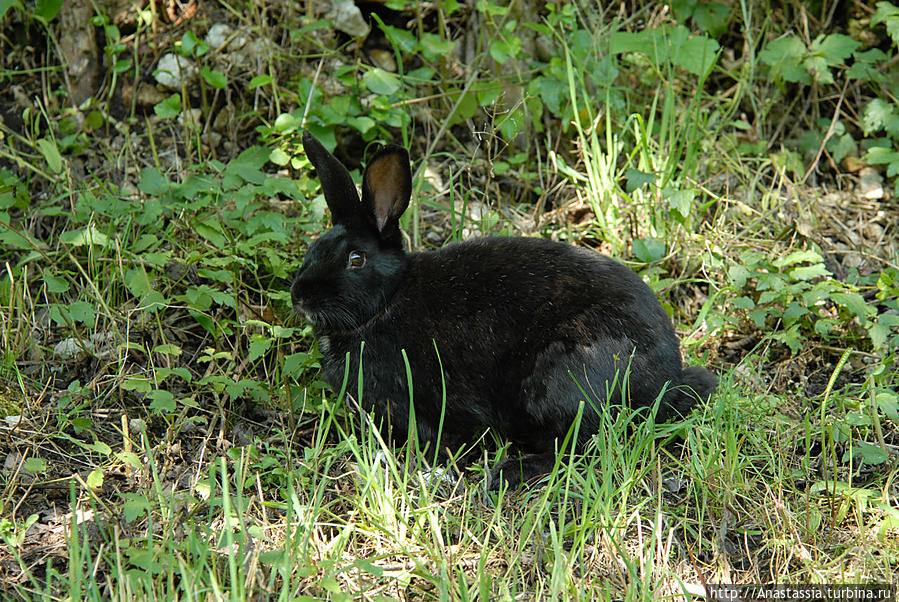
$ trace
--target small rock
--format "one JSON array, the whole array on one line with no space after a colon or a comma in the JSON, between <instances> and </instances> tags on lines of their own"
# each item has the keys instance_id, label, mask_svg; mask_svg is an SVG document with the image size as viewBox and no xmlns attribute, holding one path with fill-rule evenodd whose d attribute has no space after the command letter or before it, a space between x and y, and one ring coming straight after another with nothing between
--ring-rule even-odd
<instances>
[{"instance_id":1,"label":"small rock","mask_svg":"<svg viewBox=\"0 0 899 602\"><path fill-rule=\"evenodd\" d=\"M228 42L228 38L233 32L232 28L228 25L224 23L216 23L211 26L205 38L206 43L213 49L220 49Z\"/></svg>"},{"instance_id":2,"label":"small rock","mask_svg":"<svg viewBox=\"0 0 899 602\"><path fill-rule=\"evenodd\" d=\"M224 106L218 113L215 118L213 124L213 128L218 131L226 131L234 117L234 110L230 104Z\"/></svg>"},{"instance_id":3,"label":"small rock","mask_svg":"<svg viewBox=\"0 0 899 602\"><path fill-rule=\"evenodd\" d=\"M80 340L76 338L67 338L56 344L53 349L53 355L62 359L68 359L77 357L80 355L90 353L92 350L90 344L85 341Z\"/></svg>"},{"instance_id":4,"label":"small rock","mask_svg":"<svg viewBox=\"0 0 899 602\"><path fill-rule=\"evenodd\" d=\"M211 131L201 134L201 141L209 147L217 147L221 141L222 135L215 131Z\"/></svg>"},{"instance_id":5,"label":"small rock","mask_svg":"<svg viewBox=\"0 0 899 602\"><path fill-rule=\"evenodd\" d=\"M667 477L662 480L662 486L668 493L676 494L682 491L688 484L688 480L678 477Z\"/></svg>"},{"instance_id":6,"label":"small rock","mask_svg":"<svg viewBox=\"0 0 899 602\"><path fill-rule=\"evenodd\" d=\"M859 171L864 168L867 164L861 159L857 157L851 155L846 157L843 161L843 166L846 170L850 172L855 173Z\"/></svg>"},{"instance_id":7,"label":"small rock","mask_svg":"<svg viewBox=\"0 0 899 602\"><path fill-rule=\"evenodd\" d=\"M859 183L858 190L863 198L871 200L876 200L884 198L883 178L877 170L871 167L865 167L859 171Z\"/></svg>"},{"instance_id":8,"label":"small rock","mask_svg":"<svg viewBox=\"0 0 899 602\"><path fill-rule=\"evenodd\" d=\"M21 454L17 452L9 453L4 460L4 464L3 467L4 471L11 471L15 470L21 461Z\"/></svg>"},{"instance_id":9,"label":"small rock","mask_svg":"<svg viewBox=\"0 0 899 602\"><path fill-rule=\"evenodd\" d=\"M177 119L178 123L183 126L186 125L192 128L198 128L202 127L202 110L198 108L193 108L188 110L182 110Z\"/></svg>"},{"instance_id":10,"label":"small rock","mask_svg":"<svg viewBox=\"0 0 899 602\"><path fill-rule=\"evenodd\" d=\"M198 72L198 68L191 59L177 55L173 53L167 53L161 57L154 72L154 77L159 84L167 88L175 90L181 90L182 83L187 84L196 79Z\"/></svg>"},{"instance_id":11,"label":"small rock","mask_svg":"<svg viewBox=\"0 0 899 602\"><path fill-rule=\"evenodd\" d=\"M104 359L110 357L114 350L113 343L115 339L114 333L110 331L105 333L95 333L91 335L89 339L81 339L74 337L65 339L56 344L53 349L53 355L61 359L70 359L85 355L90 355L99 359Z\"/></svg>"},{"instance_id":12,"label":"small rock","mask_svg":"<svg viewBox=\"0 0 899 602\"><path fill-rule=\"evenodd\" d=\"M386 71L395 72L397 68L397 65L393 53L383 49L372 49L369 54L375 65Z\"/></svg>"},{"instance_id":13,"label":"small rock","mask_svg":"<svg viewBox=\"0 0 899 602\"><path fill-rule=\"evenodd\" d=\"M167 95L159 91L155 86L144 84L138 84L136 99L134 95L134 87L129 83L124 83L122 89L122 100L125 105L131 105L132 100L136 100L138 105L143 106L151 106L156 104L165 99Z\"/></svg>"},{"instance_id":14,"label":"small rock","mask_svg":"<svg viewBox=\"0 0 899 602\"><path fill-rule=\"evenodd\" d=\"M875 222L869 222L864 225L862 229L864 237L869 244L876 244L881 242L883 238L883 227L879 224Z\"/></svg>"},{"instance_id":15,"label":"small rock","mask_svg":"<svg viewBox=\"0 0 899 602\"><path fill-rule=\"evenodd\" d=\"M332 0L332 8L331 17L335 28L354 37L363 37L369 34L370 28L368 24L364 19L359 9L352 0Z\"/></svg>"},{"instance_id":16,"label":"small rock","mask_svg":"<svg viewBox=\"0 0 899 602\"><path fill-rule=\"evenodd\" d=\"M424 173L424 180L436 191L442 191L444 188L444 184L443 179L439 171L429 164L426 167Z\"/></svg>"},{"instance_id":17,"label":"small rock","mask_svg":"<svg viewBox=\"0 0 899 602\"><path fill-rule=\"evenodd\" d=\"M535 53L539 61L550 62L553 57L557 56L557 52L551 40L543 34L536 35L535 44Z\"/></svg>"},{"instance_id":18,"label":"small rock","mask_svg":"<svg viewBox=\"0 0 899 602\"><path fill-rule=\"evenodd\" d=\"M842 262L843 267L847 269L855 268L859 268L864 262L864 258L858 252L850 251L844 255Z\"/></svg>"}]
</instances>

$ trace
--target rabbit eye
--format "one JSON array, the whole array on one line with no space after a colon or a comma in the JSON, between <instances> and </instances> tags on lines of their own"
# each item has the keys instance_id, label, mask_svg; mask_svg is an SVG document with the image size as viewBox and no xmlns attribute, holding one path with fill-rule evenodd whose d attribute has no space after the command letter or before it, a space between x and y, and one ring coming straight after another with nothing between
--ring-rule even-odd
<instances>
[{"instance_id":1,"label":"rabbit eye","mask_svg":"<svg viewBox=\"0 0 899 602\"><path fill-rule=\"evenodd\" d=\"M363 252L354 250L349 253L347 267L349 269L356 269L360 268L364 266L366 260L366 256Z\"/></svg>"}]
</instances>

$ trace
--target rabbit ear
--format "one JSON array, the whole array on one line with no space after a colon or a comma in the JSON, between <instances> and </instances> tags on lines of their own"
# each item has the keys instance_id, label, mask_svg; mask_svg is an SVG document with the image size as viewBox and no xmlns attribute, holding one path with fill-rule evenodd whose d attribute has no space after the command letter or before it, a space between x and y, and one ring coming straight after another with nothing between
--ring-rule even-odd
<instances>
[{"instance_id":1,"label":"rabbit ear","mask_svg":"<svg viewBox=\"0 0 899 602\"><path fill-rule=\"evenodd\" d=\"M333 223L346 225L358 219L360 214L359 197L354 183L348 171L338 159L332 154L308 131L304 131L302 139L304 149L308 158L316 169L327 204L331 211Z\"/></svg>"},{"instance_id":2,"label":"rabbit ear","mask_svg":"<svg viewBox=\"0 0 899 602\"><path fill-rule=\"evenodd\" d=\"M374 219L374 223L382 238L388 238L399 230L398 220L408 206L411 195L411 172L408 152L402 147L395 145L387 145L377 153L368 164L363 175L362 194L362 204Z\"/></svg>"}]
</instances>

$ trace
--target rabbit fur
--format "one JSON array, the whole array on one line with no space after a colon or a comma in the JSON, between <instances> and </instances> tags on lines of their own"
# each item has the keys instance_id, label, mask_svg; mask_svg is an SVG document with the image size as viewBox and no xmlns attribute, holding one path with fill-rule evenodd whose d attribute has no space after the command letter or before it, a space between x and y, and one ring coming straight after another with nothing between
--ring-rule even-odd
<instances>
[{"instance_id":1,"label":"rabbit fur","mask_svg":"<svg viewBox=\"0 0 899 602\"><path fill-rule=\"evenodd\" d=\"M650 288L632 270L597 252L539 238L487 237L450 244L437 251L405 252L398 221L411 200L411 173L408 153L401 146L387 145L373 156L363 174L361 201L348 170L308 132L303 133L304 148L319 177L334 226L312 244L291 285L293 308L310 319L319 342L324 376L331 386L340 391L346 376L355 384L361 371L361 406L381 422L394 441L405 438L411 409L406 360L411 373L412 397L419 445L455 449L492 427L528 455L503 462L487 480L494 489L505 480L513 485L551 470L557 449L574 421L580 402L586 400L577 443L581 447L598 428L603 405L649 406L664 392L655 420L660 421L684 415L697 400L709 398L718 380L704 368L682 366L679 343L670 320ZM443 415L442 441L436 440Z\"/></svg>"}]
</instances>

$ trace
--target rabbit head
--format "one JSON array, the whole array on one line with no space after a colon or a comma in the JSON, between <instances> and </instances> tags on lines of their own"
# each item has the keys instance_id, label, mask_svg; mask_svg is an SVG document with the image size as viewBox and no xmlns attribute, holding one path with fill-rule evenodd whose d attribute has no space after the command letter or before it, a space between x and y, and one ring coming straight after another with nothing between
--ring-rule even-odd
<instances>
[{"instance_id":1,"label":"rabbit head","mask_svg":"<svg viewBox=\"0 0 899 602\"><path fill-rule=\"evenodd\" d=\"M304 148L320 179L326 202L331 212L333 227L312 244L290 287L294 309L305 314L314 326L329 330L350 330L362 324L376 314L402 278L406 261L398 219L408 206L411 195L411 173L408 153L403 147L387 145L373 156L364 171L361 200L348 170L307 131L303 137Z\"/></svg>"}]
</instances>

